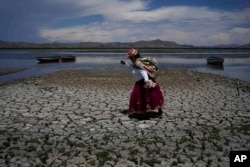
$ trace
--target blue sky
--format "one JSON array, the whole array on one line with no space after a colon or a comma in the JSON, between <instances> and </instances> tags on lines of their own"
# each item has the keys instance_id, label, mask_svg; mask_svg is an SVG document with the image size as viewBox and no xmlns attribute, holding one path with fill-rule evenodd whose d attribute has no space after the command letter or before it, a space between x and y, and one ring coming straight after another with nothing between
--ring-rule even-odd
<instances>
[{"instance_id":1,"label":"blue sky","mask_svg":"<svg viewBox=\"0 0 250 167\"><path fill-rule=\"evenodd\" d=\"M68 43L83 42L133 42L143 40L149 40L160 39L166 41L174 41L180 44L196 45L197 46L205 45L209 46L223 44L243 44L250 43L250 0L0 0L0 40L14 42L34 42L38 43L55 42L64 42Z\"/></svg>"}]
</instances>

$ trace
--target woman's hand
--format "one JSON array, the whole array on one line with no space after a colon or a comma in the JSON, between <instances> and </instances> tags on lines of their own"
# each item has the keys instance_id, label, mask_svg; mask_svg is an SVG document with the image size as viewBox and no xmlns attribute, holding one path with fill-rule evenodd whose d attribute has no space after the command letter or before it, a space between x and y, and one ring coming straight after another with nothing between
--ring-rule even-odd
<instances>
[{"instance_id":1,"label":"woman's hand","mask_svg":"<svg viewBox=\"0 0 250 167\"><path fill-rule=\"evenodd\" d=\"M146 88L150 88L150 82L148 81L146 81L144 87Z\"/></svg>"},{"instance_id":2,"label":"woman's hand","mask_svg":"<svg viewBox=\"0 0 250 167\"><path fill-rule=\"evenodd\" d=\"M152 80L148 80L147 82L146 80L144 87L147 88L154 88L156 86L156 82L155 84Z\"/></svg>"},{"instance_id":3,"label":"woman's hand","mask_svg":"<svg viewBox=\"0 0 250 167\"><path fill-rule=\"evenodd\" d=\"M127 63L123 60L122 60L119 62L123 65L125 65Z\"/></svg>"}]
</instances>

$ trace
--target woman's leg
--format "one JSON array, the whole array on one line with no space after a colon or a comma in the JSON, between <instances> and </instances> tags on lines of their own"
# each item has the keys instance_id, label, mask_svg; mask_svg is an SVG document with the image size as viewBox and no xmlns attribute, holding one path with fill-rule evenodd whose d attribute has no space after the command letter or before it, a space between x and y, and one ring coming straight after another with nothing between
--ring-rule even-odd
<instances>
[{"instance_id":1,"label":"woman's leg","mask_svg":"<svg viewBox=\"0 0 250 167\"><path fill-rule=\"evenodd\" d=\"M163 112L161 108L158 108L158 115L161 116Z\"/></svg>"}]
</instances>

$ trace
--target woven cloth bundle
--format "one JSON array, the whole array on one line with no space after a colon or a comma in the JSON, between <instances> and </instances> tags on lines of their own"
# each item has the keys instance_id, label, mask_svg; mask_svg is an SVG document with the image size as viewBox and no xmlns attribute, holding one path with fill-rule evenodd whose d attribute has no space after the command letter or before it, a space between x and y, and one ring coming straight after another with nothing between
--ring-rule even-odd
<instances>
[{"instance_id":1,"label":"woven cloth bundle","mask_svg":"<svg viewBox=\"0 0 250 167\"><path fill-rule=\"evenodd\" d=\"M158 69L159 71L158 64L158 63L156 59L152 57L141 57L137 59L135 63L135 65L141 68L146 70L147 71L149 76L153 78L156 78L157 77Z\"/></svg>"}]
</instances>

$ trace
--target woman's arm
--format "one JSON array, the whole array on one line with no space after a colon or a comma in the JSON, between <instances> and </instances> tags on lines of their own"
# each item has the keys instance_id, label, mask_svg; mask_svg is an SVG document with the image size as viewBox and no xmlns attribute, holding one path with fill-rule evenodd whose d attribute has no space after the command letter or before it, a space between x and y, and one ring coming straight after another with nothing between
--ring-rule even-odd
<instances>
[{"instance_id":1,"label":"woman's arm","mask_svg":"<svg viewBox=\"0 0 250 167\"><path fill-rule=\"evenodd\" d=\"M147 71L146 71L143 69L136 69L132 67L134 66L129 65L126 61L122 60L121 59L121 64L129 68L129 69L135 77L137 81L142 80L140 79L144 79L145 84L145 88L147 88L151 87L150 84L150 82L149 77Z\"/></svg>"},{"instance_id":2,"label":"woman's arm","mask_svg":"<svg viewBox=\"0 0 250 167\"><path fill-rule=\"evenodd\" d=\"M120 63L125 66L129 68L130 71L134 70L133 69L133 67L126 62L127 61L121 60Z\"/></svg>"},{"instance_id":3,"label":"woman's arm","mask_svg":"<svg viewBox=\"0 0 250 167\"><path fill-rule=\"evenodd\" d=\"M148 82L149 80L148 73L144 70L139 70L140 73L144 79L144 82Z\"/></svg>"}]
</instances>

